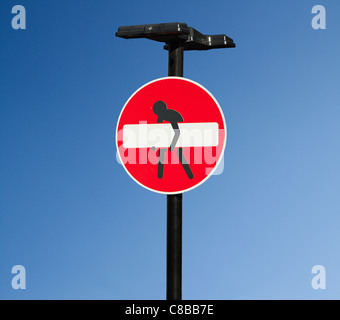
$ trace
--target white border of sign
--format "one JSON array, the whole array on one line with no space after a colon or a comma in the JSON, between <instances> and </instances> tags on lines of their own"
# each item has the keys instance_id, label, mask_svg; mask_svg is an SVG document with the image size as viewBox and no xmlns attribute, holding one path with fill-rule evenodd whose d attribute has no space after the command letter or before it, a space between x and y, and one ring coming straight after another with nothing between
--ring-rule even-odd
<instances>
[{"instance_id":1,"label":"white border of sign","mask_svg":"<svg viewBox=\"0 0 340 320\"><path fill-rule=\"evenodd\" d=\"M205 182L215 171L218 167L223 157L226 145L227 139L227 127L223 112L218 102L212 94L204 87L198 83L192 80L182 77L170 76L168 77L164 77L153 80L145 84L135 91L129 98L124 105L121 111L117 122L116 129L116 136L115 138L117 153L121 164L130 177L138 184L144 188L151 191L161 194L168 194L170 195L183 193L192 190L196 188ZM207 176L202 181L195 185L190 188L174 192L164 192L152 189L144 185L132 176L125 166L121 158L118 147L118 143L117 139L118 135L118 125L120 121L121 116L126 106L135 94L148 85L154 82L159 81L165 79L177 79L190 82L198 86L208 93L214 101L218 107L221 114L225 130L225 136L223 148L219 158L215 166Z\"/></svg>"}]
</instances>

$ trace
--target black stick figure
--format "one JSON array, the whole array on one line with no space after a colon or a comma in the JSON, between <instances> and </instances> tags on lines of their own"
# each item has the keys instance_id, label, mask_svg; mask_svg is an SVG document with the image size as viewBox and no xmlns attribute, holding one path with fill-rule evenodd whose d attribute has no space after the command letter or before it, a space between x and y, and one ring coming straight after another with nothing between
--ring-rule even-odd
<instances>
[{"instance_id":1,"label":"black stick figure","mask_svg":"<svg viewBox=\"0 0 340 320\"><path fill-rule=\"evenodd\" d=\"M175 147L180 135L180 130L177 122L183 122L183 118L180 113L172 109L168 109L166 103L162 101L157 101L153 106L154 113L158 116L157 123L161 123L164 121L169 121L175 133L174 137L169 148L171 153L175 148ZM179 147L178 150L177 155L189 179L193 179L193 174L188 163L187 162L183 152L183 148ZM163 178L164 164L165 153L167 149L161 148L159 150L158 175L159 179Z\"/></svg>"}]
</instances>

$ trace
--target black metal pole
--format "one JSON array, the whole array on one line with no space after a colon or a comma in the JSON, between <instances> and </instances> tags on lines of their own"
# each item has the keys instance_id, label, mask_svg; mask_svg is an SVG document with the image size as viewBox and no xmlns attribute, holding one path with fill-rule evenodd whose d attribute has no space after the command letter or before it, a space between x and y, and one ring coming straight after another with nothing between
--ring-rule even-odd
<instances>
[{"instance_id":1,"label":"black metal pole","mask_svg":"<svg viewBox=\"0 0 340 320\"><path fill-rule=\"evenodd\" d=\"M165 42L169 55L168 75L171 76L183 77L183 66L184 46L186 50L206 50L220 48L232 48L236 46L233 40L225 35L205 35L184 23L166 23L146 25L123 26L118 29L116 36L127 39L145 38L160 42ZM167 285L166 294L167 300L182 300L182 194L167 195ZM184 159L181 152L180 159ZM189 178L189 174L186 169L186 171Z\"/></svg>"},{"instance_id":2,"label":"black metal pole","mask_svg":"<svg viewBox=\"0 0 340 320\"><path fill-rule=\"evenodd\" d=\"M181 41L174 41L168 43L169 60L168 71L168 76L174 76L183 77L183 67L184 53L184 49L183 45Z\"/></svg>"},{"instance_id":3,"label":"black metal pole","mask_svg":"<svg viewBox=\"0 0 340 320\"><path fill-rule=\"evenodd\" d=\"M182 300L182 194L176 194L174 195L167 195L167 289L166 296L167 300ZM184 49L182 43L179 41L176 41L168 43L169 59L168 76L183 76L183 57Z\"/></svg>"}]
</instances>

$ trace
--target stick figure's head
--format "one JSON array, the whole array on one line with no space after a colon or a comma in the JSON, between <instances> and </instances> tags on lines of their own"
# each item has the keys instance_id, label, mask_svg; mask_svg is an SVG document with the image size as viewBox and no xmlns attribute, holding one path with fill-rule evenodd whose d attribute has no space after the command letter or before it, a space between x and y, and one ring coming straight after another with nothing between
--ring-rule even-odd
<instances>
[{"instance_id":1,"label":"stick figure's head","mask_svg":"<svg viewBox=\"0 0 340 320\"><path fill-rule=\"evenodd\" d=\"M165 102L161 101L157 101L153 106L153 112L157 115L161 115L167 108L167 106Z\"/></svg>"}]
</instances>

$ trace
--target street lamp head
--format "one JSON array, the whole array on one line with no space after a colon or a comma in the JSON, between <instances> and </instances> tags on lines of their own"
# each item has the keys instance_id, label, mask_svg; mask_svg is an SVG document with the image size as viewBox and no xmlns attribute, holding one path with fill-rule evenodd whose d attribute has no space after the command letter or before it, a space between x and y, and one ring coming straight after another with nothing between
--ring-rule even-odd
<instances>
[{"instance_id":1,"label":"street lamp head","mask_svg":"<svg viewBox=\"0 0 340 320\"><path fill-rule=\"evenodd\" d=\"M160 42L164 42L167 44L163 47L168 51L168 43L176 41L180 42L185 50L206 50L218 48L233 48L236 46L232 39L223 34L219 35L205 35L199 32L195 29L191 27L188 27L186 23L167 23L143 25L136 25L119 27L118 31L115 36L127 39L140 38L145 38Z\"/></svg>"}]
</instances>

